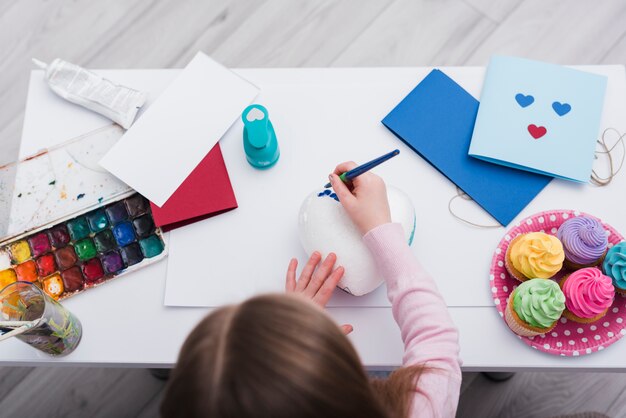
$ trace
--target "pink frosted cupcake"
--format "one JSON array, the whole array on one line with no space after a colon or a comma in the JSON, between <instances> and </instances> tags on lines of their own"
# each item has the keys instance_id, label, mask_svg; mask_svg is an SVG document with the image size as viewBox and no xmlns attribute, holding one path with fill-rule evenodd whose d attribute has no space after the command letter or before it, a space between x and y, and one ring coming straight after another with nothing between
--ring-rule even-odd
<instances>
[{"instance_id":1,"label":"pink frosted cupcake","mask_svg":"<svg viewBox=\"0 0 626 418\"><path fill-rule=\"evenodd\" d=\"M560 283L561 287L566 299L565 304L566 308L562 315L573 321L581 323L589 323L594 322L604 317L613 302L615 295L615 290L610 277L603 275L599 269L591 267L578 270L563 278Z\"/></svg>"}]
</instances>

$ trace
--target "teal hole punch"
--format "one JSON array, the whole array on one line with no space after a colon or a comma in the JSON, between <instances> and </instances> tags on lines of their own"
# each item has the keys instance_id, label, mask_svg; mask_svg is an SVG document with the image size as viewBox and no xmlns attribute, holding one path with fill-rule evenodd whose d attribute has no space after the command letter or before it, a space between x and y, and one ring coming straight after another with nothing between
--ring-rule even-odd
<instances>
[{"instance_id":1,"label":"teal hole punch","mask_svg":"<svg viewBox=\"0 0 626 418\"><path fill-rule=\"evenodd\" d=\"M273 126L268 116L268 112L266 108L258 104L252 104L245 109L242 114L242 119L244 124L243 137L244 150L246 155L247 161L254 167L260 169L266 169L272 167L279 159L280 153L276 136Z\"/></svg>"}]
</instances>

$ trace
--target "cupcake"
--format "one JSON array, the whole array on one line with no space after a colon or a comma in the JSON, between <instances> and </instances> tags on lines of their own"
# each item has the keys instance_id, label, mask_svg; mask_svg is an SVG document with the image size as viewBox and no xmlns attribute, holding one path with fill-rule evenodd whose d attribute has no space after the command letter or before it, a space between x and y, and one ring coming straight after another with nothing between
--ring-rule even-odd
<instances>
[{"instance_id":1,"label":"cupcake","mask_svg":"<svg viewBox=\"0 0 626 418\"><path fill-rule=\"evenodd\" d=\"M505 267L513 277L520 281L524 281L531 278L547 279L555 275L562 267L564 259L563 247L560 241L556 237L540 232L533 232L519 235L511 241L507 249L505 260Z\"/></svg>"},{"instance_id":2,"label":"cupcake","mask_svg":"<svg viewBox=\"0 0 626 418\"><path fill-rule=\"evenodd\" d=\"M566 298L566 307L563 316L573 321L581 323L589 323L594 322L605 316L605 315L612 304L615 296L615 290L610 277L604 275L599 269L591 267L578 270L560 280L560 286Z\"/></svg>"},{"instance_id":3,"label":"cupcake","mask_svg":"<svg viewBox=\"0 0 626 418\"><path fill-rule=\"evenodd\" d=\"M521 336L529 337L547 333L554 328L565 308L565 297L558 284L552 280L534 279L523 281L511 294L508 299L505 314L505 320L512 331Z\"/></svg>"},{"instance_id":4,"label":"cupcake","mask_svg":"<svg viewBox=\"0 0 626 418\"><path fill-rule=\"evenodd\" d=\"M568 220L561 225L557 232L557 237L561 241L564 248L565 258L564 266L571 270L575 270L587 267L592 267L600 265L607 251L608 243L608 238L605 230L600 222L593 218L585 216L580 216Z\"/></svg>"},{"instance_id":5,"label":"cupcake","mask_svg":"<svg viewBox=\"0 0 626 418\"><path fill-rule=\"evenodd\" d=\"M604 259L602 267L605 274L611 278L616 291L622 294L626 294L626 241L623 241L609 249Z\"/></svg>"}]
</instances>

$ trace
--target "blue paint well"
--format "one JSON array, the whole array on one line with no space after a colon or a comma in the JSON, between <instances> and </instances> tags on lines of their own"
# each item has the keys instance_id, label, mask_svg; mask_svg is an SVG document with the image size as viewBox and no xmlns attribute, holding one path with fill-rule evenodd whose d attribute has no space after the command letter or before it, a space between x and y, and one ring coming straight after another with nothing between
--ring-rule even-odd
<instances>
[{"instance_id":1,"label":"blue paint well","mask_svg":"<svg viewBox=\"0 0 626 418\"><path fill-rule=\"evenodd\" d=\"M121 246L125 246L135 241L135 234L132 226L130 222L123 222L116 225L113 229L113 234L120 247Z\"/></svg>"}]
</instances>

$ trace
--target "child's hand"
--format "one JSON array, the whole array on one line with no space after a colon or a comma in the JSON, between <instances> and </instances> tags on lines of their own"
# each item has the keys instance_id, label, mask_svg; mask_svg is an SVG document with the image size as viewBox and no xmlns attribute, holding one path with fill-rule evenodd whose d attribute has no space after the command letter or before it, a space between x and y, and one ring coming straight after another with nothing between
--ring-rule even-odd
<instances>
[{"instance_id":1,"label":"child's hand","mask_svg":"<svg viewBox=\"0 0 626 418\"><path fill-rule=\"evenodd\" d=\"M370 172L366 172L352 180L352 191L345 183L341 181L338 175L348 171L358 166L353 162L345 162L338 165L335 169L334 173L329 176L330 182L342 205L363 236L371 230L381 225L391 222L390 210L384 181L378 176Z\"/></svg>"},{"instance_id":2,"label":"child's hand","mask_svg":"<svg viewBox=\"0 0 626 418\"><path fill-rule=\"evenodd\" d=\"M321 255L317 250L311 256L302 271L298 280L296 280L297 259L293 258L289 264L286 277L286 284L285 288L287 293L298 293L310 299L321 307L325 307L334 290L344 273L344 268L340 266L333 270L334 265L336 261L336 254L330 253L320 265ZM341 328L346 335L352 331L352 325L342 325Z\"/></svg>"},{"instance_id":3,"label":"child's hand","mask_svg":"<svg viewBox=\"0 0 626 418\"><path fill-rule=\"evenodd\" d=\"M340 266L333 270L334 265L336 261L336 254L330 253L320 265L321 254L315 251L311 256L302 271L298 280L296 280L297 259L293 258L289 264L286 281L286 291L301 294L312 300L321 307L325 307L333 292L337 284L344 274L344 268Z\"/></svg>"}]
</instances>

